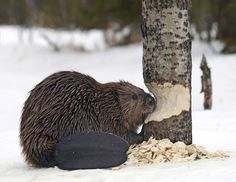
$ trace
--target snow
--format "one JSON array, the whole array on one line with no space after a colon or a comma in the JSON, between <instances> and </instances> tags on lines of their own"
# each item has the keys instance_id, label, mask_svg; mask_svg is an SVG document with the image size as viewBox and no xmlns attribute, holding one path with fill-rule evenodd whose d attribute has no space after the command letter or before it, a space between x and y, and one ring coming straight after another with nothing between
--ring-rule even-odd
<instances>
[{"instance_id":1,"label":"snow","mask_svg":"<svg viewBox=\"0 0 236 182\"><path fill-rule=\"evenodd\" d=\"M51 41L55 43L60 47L64 48L68 47L76 49L82 48L87 51L100 50L104 50L106 47L105 39L104 34L105 33L100 30L92 30L85 32L86 31L76 30L72 30L70 31L49 29L47 28L34 27L30 29L19 27L12 28L11 26L1 26L0 31L0 44L3 45L15 45L20 44L33 45L37 45L45 47L49 46L48 45L47 41L43 38L43 35L46 35Z\"/></svg>"},{"instance_id":2,"label":"snow","mask_svg":"<svg viewBox=\"0 0 236 182\"><path fill-rule=\"evenodd\" d=\"M225 160L219 159L214 159L188 162L157 164L142 166L131 166L116 170L107 169L103 170L90 170L64 171L57 168L39 169L32 168L27 166L20 152L18 133L21 112L23 104L28 95L27 93L40 81L51 73L62 70L73 70L82 72L91 75L101 82L126 80L146 90L142 76L142 49L141 44L137 44L109 49L105 49L106 45L103 40L97 33L87 32L77 32L78 37L82 34L86 34L86 39L82 41L84 47L90 47L93 52L77 52L74 50L66 49L60 52L53 52L49 46L44 42L40 43L40 36L36 37L38 29L33 30L33 43L26 38L20 41L18 35L19 31L19 27L9 27L5 26L0 28L0 82L1 84L0 95L0 182L20 181L25 182L32 181L36 182L51 181L80 181L84 182L97 181L130 181L131 179L136 182L141 181L150 181L180 182L189 181L193 182L198 181L213 181L218 182L223 181L232 182L236 182L236 117L235 113L236 91L236 55L222 55L213 51L211 47L201 42L197 39L193 41L193 73L192 77L193 141L195 144L202 145L211 151L218 150L226 151L231 157ZM200 76L201 72L199 68L202 53L205 54L212 71L213 85L213 109L210 111L203 111L203 95L200 94L201 86ZM64 31L63 35L52 30L42 30L46 32L52 31L51 37L69 37L55 40L64 44L73 38L74 33ZM98 49L90 45L103 45ZM29 37L24 29L24 37ZM80 42L80 37L76 41Z\"/></svg>"}]
</instances>

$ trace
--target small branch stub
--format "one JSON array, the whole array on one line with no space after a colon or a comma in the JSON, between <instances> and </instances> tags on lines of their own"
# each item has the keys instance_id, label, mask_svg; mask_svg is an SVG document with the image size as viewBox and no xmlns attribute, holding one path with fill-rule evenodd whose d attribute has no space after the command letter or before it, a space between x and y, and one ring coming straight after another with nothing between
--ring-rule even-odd
<instances>
[{"instance_id":1,"label":"small branch stub","mask_svg":"<svg viewBox=\"0 0 236 182\"><path fill-rule=\"evenodd\" d=\"M212 86L211 71L209 67L208 66L207 61L205 55L203 55L200 67L201 71L202 69L202 74L201 78L202 86L201 93L204 93L204 108L205 110L213 108L212 107Z\"/></svg>"}]
</instances>

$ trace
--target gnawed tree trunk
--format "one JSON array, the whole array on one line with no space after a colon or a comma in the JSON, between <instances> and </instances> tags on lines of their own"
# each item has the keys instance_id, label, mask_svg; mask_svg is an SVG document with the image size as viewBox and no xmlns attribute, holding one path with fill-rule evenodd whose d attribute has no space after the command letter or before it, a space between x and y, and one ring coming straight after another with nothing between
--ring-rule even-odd
<instances>
[{"instance_id":1,"label":"gnawed tree trunk","mask_svg":"<svg viewBox=\"0 0 236 182\"><path fill-rule=\"evenodd\" d=\"M207 64L207 61L205 55L203 55L200 67L202 71L203 75L201 77L202 86L201 93L204 93L204 109L211 109L212 107L212 84L211 75L211 71Z\"/></svg>"},{"instance_id":2,"label":"gnawed tree trunk","mask_svg":"<svg viewBox=\"0 0 236 182\"><path fill-rule=\"evenodd\" d=\"M188 144L192 143L191 101L191 70L192 66L191 61L191 40L189 18L188 10L191 8L191 0L142 0L142 22L143 44L143 74L145 83L148 88L155 96L157 103L155 111L147 118L143 127L145 139L147 139L152 135L158 139L168 138L173 142L182 141Z\"/></svg>"}]
</instances>

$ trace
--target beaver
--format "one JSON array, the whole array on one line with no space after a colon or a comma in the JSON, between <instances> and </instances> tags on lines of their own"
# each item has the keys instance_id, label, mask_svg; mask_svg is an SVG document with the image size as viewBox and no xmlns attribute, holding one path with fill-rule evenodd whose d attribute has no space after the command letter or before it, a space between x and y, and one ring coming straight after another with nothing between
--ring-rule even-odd
<instances>
[{"instance_id":1,"label":"beaver","mask_svg":"<svg viewBox=\"0 0 236 182\"><path fill-rule=\"evenodd\" d=\"M143 136L136 133L137 129L144 121L149 113L154 110L155 101L153 97L139 88L128 82L122 81L105 83L103 84L98 82L93 78L87 75L73 71L62 71L53 74L47 77L32 89L29 96L25 102L22 112L20 127L20 142L25 159L27 163L35 167L50 167L55 166L55 147L59 140L65 137L81 132L91 131L112 133L126 140L130 145L143 142Z\"/></svg>"}]
</instances>

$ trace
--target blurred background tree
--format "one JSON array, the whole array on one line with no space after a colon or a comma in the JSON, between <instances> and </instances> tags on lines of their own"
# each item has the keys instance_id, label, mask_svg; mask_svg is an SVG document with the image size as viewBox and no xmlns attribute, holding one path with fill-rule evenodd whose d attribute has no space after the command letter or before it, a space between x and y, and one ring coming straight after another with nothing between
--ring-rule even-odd
<instances>
[{"instance_id":1,"label":"blurred background tree","mask_svg":"<svg viewBox=\"0 0 236 182\"><path fill-rule=\"evenodd\" d=\"M73 29L73 28L88 29L97 28L106 30L111 28L114 29L121 29L127 26L131 27L131 32L134 32L135 38L130 38L127 42L139 41L141 38L141 34L139 37L140 26L141 4L141 0L7 0L0 0L0 24L6 24L26 26L38 26L54 28ZM200 38L201 39L210 43L213 40L219 40L225 43L224 49L221 52L228 53L232 53L236 52L236 0L208 0L202 1L196 0L192 0L191 21L195 28Z\"/></svg>"},{"instance_id":2,"label":"blurred background tree","mask_svg":"<svg viewBox=\"0 0 236 182\"><path fill-rule=\"evenodd\" d=\"M196 0L192 0L192 4L193 3L191 12L192 24L195 25L196 30L202 40L209 42L215 39L220 40L225 43L225 45L222 51L224 53L236 53L236 0L208 0L202 1Z\"/></svg>"}]
</instances>

